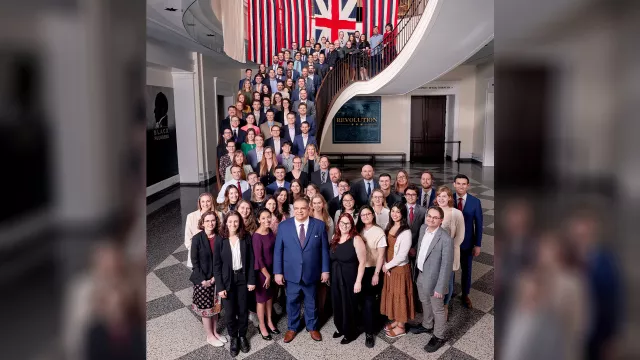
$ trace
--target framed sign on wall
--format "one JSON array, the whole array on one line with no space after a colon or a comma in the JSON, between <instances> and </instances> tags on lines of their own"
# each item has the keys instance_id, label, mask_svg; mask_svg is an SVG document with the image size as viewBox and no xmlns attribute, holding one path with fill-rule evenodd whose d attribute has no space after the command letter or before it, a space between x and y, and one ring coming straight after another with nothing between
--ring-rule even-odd
<instances>
[{"instance_id":1,"label":"framed sign on wall","mask_svg":"<svg viewBox=\"0 0 640 360\"><path fill-rule=\"evenodd\" d=\"M377 96L356 96L343 105L336 114L333 120L333 144L381 143L381 97Z\"/></svg>"}]
</instances>

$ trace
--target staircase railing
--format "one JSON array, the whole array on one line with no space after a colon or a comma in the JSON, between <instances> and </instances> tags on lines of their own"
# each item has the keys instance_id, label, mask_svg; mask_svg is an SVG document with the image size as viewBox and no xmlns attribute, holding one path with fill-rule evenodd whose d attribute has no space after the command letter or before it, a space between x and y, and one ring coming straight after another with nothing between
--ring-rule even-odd
<instances>
[{"instance_id":1,"label":"staircase railing","mask_svg":"<svg viewBox=\"0 0 640 360\"><path fill-rule=\"evenodd\" d=\"M406 12L398 21L397 27L387 34L382 28L383 41L373 49L367 50L356 50L345 55L343 47L338 53L340 57L331 70L326 74L316 94L316 119L319 131L317 135L317 141L320 145L322 134L322 130L326 122L328 114L335 100L346 87L357 81L366 81L376 76L390 65L397 56L404 48L417 26L426 7L428 0L412 0L409 5ZM361 69L365 69L367 73L361 72Z\"/></svg>"}]
</instances>

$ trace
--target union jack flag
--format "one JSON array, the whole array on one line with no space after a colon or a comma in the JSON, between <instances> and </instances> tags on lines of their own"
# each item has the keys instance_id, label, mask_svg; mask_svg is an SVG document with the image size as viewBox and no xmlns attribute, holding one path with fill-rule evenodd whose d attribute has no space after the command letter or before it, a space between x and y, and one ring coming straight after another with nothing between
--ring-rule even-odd
<instances>
[{"instance_id":1,"label":"union jack flag","mask_svg":"<svg viewBox=\"0 0 640 360\"><path fill-rule=\"evenodd\" d=\"M357 30L362 32L362 23L356 23L357 5L357 0L314 0L314 17L312 23L314 37L317 42L324 36L331 41L339 40L339 31L344 31L345 34L344 39L346 41L349 35Z\"/></svg>"}]
</instances>

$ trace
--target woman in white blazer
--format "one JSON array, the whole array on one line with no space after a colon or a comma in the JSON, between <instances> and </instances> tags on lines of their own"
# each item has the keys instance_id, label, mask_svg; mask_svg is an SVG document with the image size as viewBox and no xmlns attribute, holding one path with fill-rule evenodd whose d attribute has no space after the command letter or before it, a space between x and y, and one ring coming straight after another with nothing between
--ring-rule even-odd
<instances>
[{"instance_id":1,"label":"woman in white blazer","mask_svg":"<svg viewBox=\"0 0 640 360\"><path fill-rule=\"evenodd\" d=\"M436 191L436 203L441 207L444 212L444 218L441 227L452 237L454 244L454 257L452 273L449 284L449 291L444 298L445 312L445 316L448 321L448 304L452 296L454 283L455 273L460 267L460 246L464 240L465 230L464 218L462 212L454 207L453 195L451 190L446 186L440 186Z\"/></svg>"},{"instance_id":2,"label":"woman in white blazer","mask_svg":"<svg viewBox=\"0 0 640 360\"><path fill-rule=\"evenodd\" d=\"M193 236L202 230L198 227L198 223L201 217L201 215L207 211L212 210L213 202L213 194L206 192L201 194L198 199L198 210L192 212L188 214L186 220L185 233L184 244L188 251L187 262L187 266L191 268L192 267L191 254L191 248L192 240Z\"/></svg>"}]
</instances>

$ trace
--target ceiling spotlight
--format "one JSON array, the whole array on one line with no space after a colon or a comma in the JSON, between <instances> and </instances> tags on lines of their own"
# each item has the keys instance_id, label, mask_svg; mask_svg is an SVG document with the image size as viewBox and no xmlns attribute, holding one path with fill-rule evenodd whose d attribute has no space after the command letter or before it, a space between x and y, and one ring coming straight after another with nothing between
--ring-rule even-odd
<instances>
[{"instance_id":1,"label":"ceiling spotlight","mask_svg":"<svg viewBox=\"0 0 640 360\"><path fill-rule=\"evenodd\" d=\"M171 11L172 12L177 11L177 9L172 7L168 7L164 9L167 11Z\"/></svg>"},{"instance_id":2,"label":"ceiling spotlight","mask_svg":"<svg viewBox=\"0 0 640 360\"><path fill-rule=\"evenodd\" d=\"M213 34L209 33L211 34L207 34L205 35L209 37L213 37L216 35L214 34Z\"/></svg>"}]
</instances>

